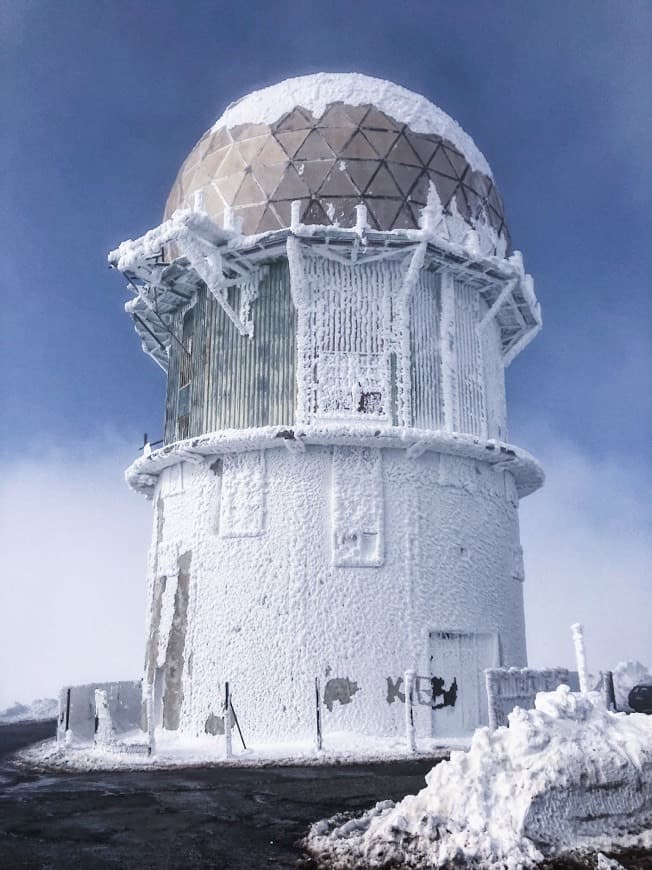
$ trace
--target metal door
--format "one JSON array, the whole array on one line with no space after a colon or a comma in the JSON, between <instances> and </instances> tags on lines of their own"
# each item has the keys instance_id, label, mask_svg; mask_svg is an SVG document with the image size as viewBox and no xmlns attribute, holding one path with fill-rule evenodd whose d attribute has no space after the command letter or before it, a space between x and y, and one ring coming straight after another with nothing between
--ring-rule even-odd
<instances>
[{"instance_id":1,"label":"metal door","mask_svg":"<svg viewBox=\"0 0 652 870\"><path fill-rule=\"evenodd\" d=\"M498 635L491 633L474 633L454 631L436 631L430 633L430 660L432 695L432 732L435 737L467 737L479 726L488 724L487 698L484 677L484 668L499 666Z\"/></svg>"}]
</instances>

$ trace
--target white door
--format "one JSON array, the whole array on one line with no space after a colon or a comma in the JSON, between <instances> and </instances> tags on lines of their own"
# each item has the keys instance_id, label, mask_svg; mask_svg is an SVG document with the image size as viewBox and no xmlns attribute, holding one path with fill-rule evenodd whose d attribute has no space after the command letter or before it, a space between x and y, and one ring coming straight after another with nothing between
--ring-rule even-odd
<instances>
[{"instance_id":1,"label":"white door","mask_svg":"<svg viewBox=\"0 0 652 870\"><path fill-rule=\"evenodd\" d=\"M488 724L487 699L483 669L499 665L498 636L492 633L472 633L453 631L437 631L430 634L430 670L432 690L432 730L435 737L460 737L469 736L479 726Z\"/></svg>"}]
</instances>

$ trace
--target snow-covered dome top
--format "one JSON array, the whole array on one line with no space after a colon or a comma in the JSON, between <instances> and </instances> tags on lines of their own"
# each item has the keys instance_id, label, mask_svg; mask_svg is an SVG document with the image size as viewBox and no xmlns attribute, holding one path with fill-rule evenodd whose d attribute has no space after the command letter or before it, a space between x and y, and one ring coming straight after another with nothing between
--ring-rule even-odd
<instances>
[{"instance_id":1,"label":"snow-covered dome top","mask_svg":"<svg viewBox=\"0 0 652 870\"><path fill-rule=\"evenodd\" d=\"M200 191L204 210L221 223L228 207L241 219L243 233L253 234L290 226L290 202L300 199L302 223L347 226L355 224L355 206L361 202L367 205L369 226L383 230L418 227L420 209L426 204L430 183L434 184L445 210L458 212L469 225L485 220L497 233L507 236L502 203L486 160L472 140L451 117L422 96L389 82L359 74L322 73L288 80L250 94L230 105L213 127L205 133L183 164L166 203L166 218L178 208L193 207Z\"/></svg>"}]
</instances>

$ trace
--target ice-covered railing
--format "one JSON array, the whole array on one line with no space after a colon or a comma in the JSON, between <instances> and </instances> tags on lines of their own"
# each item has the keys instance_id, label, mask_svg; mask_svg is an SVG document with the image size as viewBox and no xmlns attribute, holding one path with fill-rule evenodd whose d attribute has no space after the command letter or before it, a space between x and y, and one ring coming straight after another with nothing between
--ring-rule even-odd
<instances>
[{"instance_id":1,"label":"ice-covered railing","mask_svg":"<svg viewBox=\"0 0 652 870\"><path fill-rule=\"evenodd\" d=\"M157 350L165 351L173 335L172 316L177 309L192 302L199 283L203 282L242 336L252 336L253 328L250 312L264 269L241 257L229 243L240 236L235 228L221 228L204 212L197 210L179 210L168 220L136 240L127 240L108 255L110 265L124 274L136 298L126 304L126 311L133 316L146 349L161 364ZM229 302L228 291L233 285L242 288L240 309L236 311ZM169 263L164 261L164 253L169 246L174 246L181 254L181 258ZM183 290L175 285L179 277L185 277Z\"/></svg>"},{"instance_id":2,"label":"ice-covered railing","mask_svg":"<svg viewBox=\"0 0 652 870\"><path fill-rule=\"evenodd\" d=\"M135 297L125 308L133 316L145 350L166 369L167 351L173 338L173 315L176 310L191 303L199 286L204 283L243 337L250 337L255 327L250 315L265 261L282 254L292 255L286 241L292 237L319 248L320 255L350 264L404 257L410 245L419 249L410 271L443 267L479 291L490 308L481 326L495 318L499 322L505 366L524 348L541 329L542 320L531 277L525 273L522 256L518 251L506 258L504 244L487 221L480 218L472 229L458 213L454 200L448 212L443 209L435 187L431 183L427 206L422 211L419 230L377 231L368 226L365 205L358 205L356 226L348 227L301 224L298 203L293 204L291 227L253 236L242 236L232 215L227 209L226 226L221 228L204 212L199 198L193 210L178 210L166 222L137 239L125 241L109 255L109 264L124 274ZM240 311L235 311L229 301L229 287L242 287ZM182 255L172 262L166 262L163 255L174 246Z\"/></svg>"}]
</instances>

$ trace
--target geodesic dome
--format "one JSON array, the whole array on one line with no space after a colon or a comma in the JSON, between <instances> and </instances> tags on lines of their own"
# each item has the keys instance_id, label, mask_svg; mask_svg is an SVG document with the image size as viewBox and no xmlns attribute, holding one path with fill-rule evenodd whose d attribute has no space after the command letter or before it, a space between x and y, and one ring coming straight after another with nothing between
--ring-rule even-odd
<instances>
[{"instance_id":1,"label":"geodesic dome","mask_svg":"<svg viewBox=\"0 0 652 870\"><path fill-rule=\"evenodd\" d=\"M306 224L352 226L355 222L355 205L366 204L370 228L384 230L416 228L431 185L435 187L444 210L458 212L471 227L482 220L508 242L503 205L486 160L466 133L445 113L423 97L395 84L357 74L320 74L291 79L249 95L229 107L212 128L205 133L183 164L166 203L166 218L178 208L193 208L196 193L201 193L202 209L222 223L227 209L232 210L246 235L266 232L290 226L290 205L295 199L301 202L301 221Z\"/></svg>"}]
</instances>

